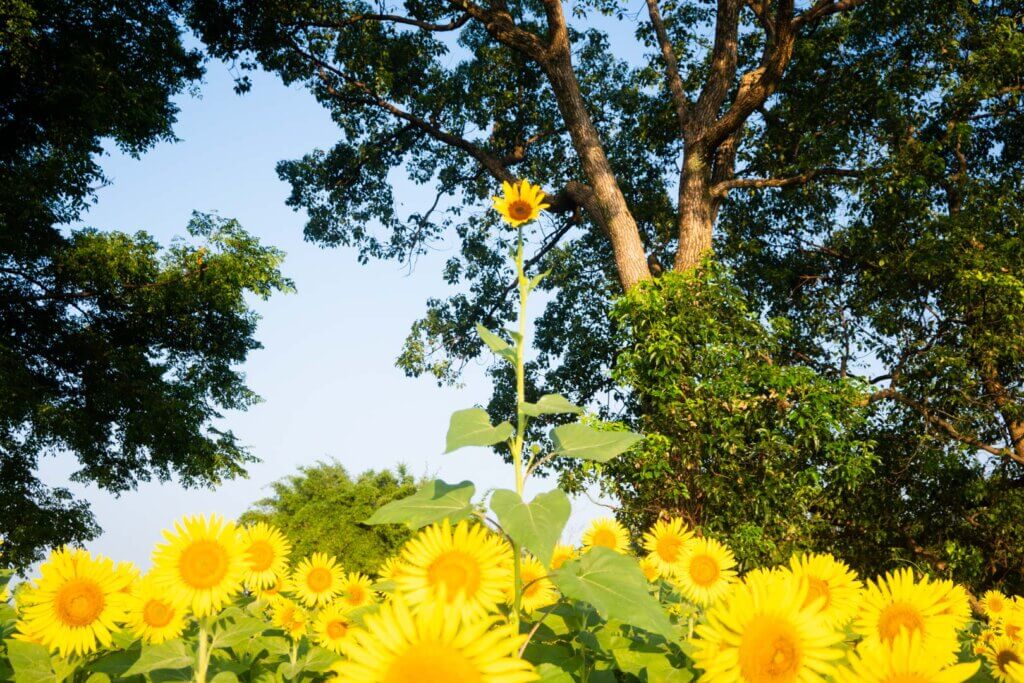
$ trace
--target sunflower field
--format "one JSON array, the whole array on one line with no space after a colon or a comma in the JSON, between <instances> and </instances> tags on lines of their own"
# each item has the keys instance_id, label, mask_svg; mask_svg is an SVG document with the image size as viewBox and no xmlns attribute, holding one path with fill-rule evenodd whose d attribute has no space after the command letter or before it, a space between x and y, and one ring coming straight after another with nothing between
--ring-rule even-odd
<instances>
[{"instance_id":1,"label":"sunflower field","mask_svg":"<svg viewBox=\"0 0 1024 683\"><path fill-rule=\"evenodd\" d=\"M372 575L348 571L326 553L294 558L288 538L267 523L243 527L215 515L182 518L153 549L151 569L144 575L133 565L69 548L54 549L33 579L13 585L11 573L0 574L0 679L18 683L138 681L255 682L340 680L356 683L454 683L771 682L954 683L964 681L1024 682L1024 600L994 592L974 597L956 583L903 568L864 581L839 559L825 554L797 554L784 566L743 570L726 545L687 526L681 519L664 517L638 539L612 518L594 519L576 546L561 542L572 509L568 496L558 488L524 500L524 486L540 467L556 458L575 458L600 465L627 453L643 436L587 417L554 427L545 447L526 443L530 419L545 415L577 415L584 411L558 394L525 401L526 300L543 276L525 275L521 230L513 256L519 275L519 329L506 336L478 327L483 342L516 370L517 422L494 424L486 411L474 407L452 415L445 449L507 444L512 460L513 487L478 495L472 482L430 481L411 496L381 506L365 524L405 524L416 534ZM536 218L546 205L539 187L507 184L494 206L515 229Z\"/></svg>"}]
</instances>

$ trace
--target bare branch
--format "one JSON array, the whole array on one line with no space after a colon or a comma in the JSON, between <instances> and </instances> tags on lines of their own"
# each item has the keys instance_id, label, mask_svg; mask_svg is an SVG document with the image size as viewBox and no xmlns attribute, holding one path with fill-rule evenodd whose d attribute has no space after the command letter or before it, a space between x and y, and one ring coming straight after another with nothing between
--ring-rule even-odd
<instances>
[{"instance_id":1,"label":"bare branch","mask_svg":"<svg viewBox=\"0 0 1024 683\"><path fill-rule=\"evenodd\" d=\"M495 9L491 9L483 7L470 0L450 0L451 4L460 8L483 25L490 35L500 42L522 53L540 63L546 62L547 54L546 47L538 36L516 25L507 9L503 5Z\"/></svg>"},{"instance_id":2,"label":"bare branch","mask_svg":"<svg viewBox=\"0 0 1024 683\"><path fill-rule=\"evenodd\" d=\"M716 118L732 85L738 62L738 35L740 0L718 0L714 44L712 50L709 75L696 103L695 116L699 125L705 125Z\"/></svg>"},{"instance_id":3,"label":"bare branch","mask_svg":"<svg viewBox=\"0 0 1024 683\"><path fill-rule=\"evenodd\" d=\"M719 182L712 187L711 193L712 197L724 197L731 189L755 189L771 187L784 187L805 184L819 176L858 177L863 176L863 171L853 169L831 168L822 168L813 170L793 176L781 178L742 178L727 180Z\"/></svg>"},{"instance_id":4,"label":"bare branch","mask_svg":"<svg viewBox=\"0 0 1024 683\"><path fill-rule=\"evenodd\" d=\"M819 0L812 7L795 18L792 23L792 26L795 30L818 21L824 18L840 12L847 11L867 2L867 0Z\"/></svg>"},{"instance_id":5,"label":"bare branch","mask_svg":"<svg viewBox=\"0 0 1024 683\"><path fill-rule=\"evenodd\" d=\"M462 27L473 17L468 13L464 13L451 21L444 24L424 21L399 15L366 13L349 16L339 21L322 21L318 20L294 22L288 25L299 27L326 28L336 29L345 28L363 22L391 23L412 26L431 32L443 32L455 30Z\"/></svg>"},{"instance_id":6,"label":"bare branch","mask_svg":"<svg viewBox=\"0 0 1024 683\"><path fill-rule=\"evenodd\" d=\"M690 118L691 104L685 93L675 53L662 19L657 0L647 0L647 5L652 25L666 65L666 79L671 93L680 127L681 134L686 127Z\"/></svg>"},{"instance_id":7,"label":"bare branch","mask_svg":"<svg viewBox=\"0 0 1024 683\"><path fill-rule=\"evenodd\" d=\"M954 440L990 454L1002 457L1007 457L1017 462L1024 464L1024 454L1019 454L1012 449L987 444L972 436L961 432L958 428L926 405L901 393L892 386L869 395L866 399L865 403L871 403L882 400L893 400L915 411L929 423L939 428Z\"/></svg>"},{"instance_id":8,"label":"bare branch","mask_svg":"<svg viewBox=\"0 0 1024 683\"><path fill-rule=\"evenodd\" d=\"M364 95L357 100L364 104L374 106L411 125L435 139L465 152L479 163L495 178L502 181L515 182L516 178L502 163L499 159L468 140L441 128L434 123L403 109L394 103L376 94L370 87L302 48L294 39L291 47L320 68L319 77L330 95L352 100L336 90L327 75L329 72Z\"/></svg>"}]
</instances>

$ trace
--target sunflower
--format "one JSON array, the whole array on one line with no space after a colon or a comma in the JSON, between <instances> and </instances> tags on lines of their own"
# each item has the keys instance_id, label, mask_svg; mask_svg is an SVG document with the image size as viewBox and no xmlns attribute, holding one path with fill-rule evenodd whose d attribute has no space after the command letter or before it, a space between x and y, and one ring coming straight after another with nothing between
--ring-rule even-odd
<instances>
[{"instance_id":1,"label":"sunflower","mask_svg":"<svg viewBox=\"0 0 1024 683\"><path fill-rule=\"evenodd\" d=\"M960 585L949 580L939 580L934 583L945 593L941 599L941 614L948 615L953 618L955 629L959 631L965 627L971 619L972 612L970 602L970 598L965 588Z\"/></svg>"},{"instance_id":2,"label":"sunflower","mask_svg":"<svg viewBox=\"0 0 1024 683\"><path fill-rule=\"evenodd\" d=\"M649 582L656 582L661 576L660 561L650 555L647 555L639 560L639 564L640 568Z\"/></svg>"},{"instance_id":3,"label":"sunflower","mask_svg":"<svg viewBox=\"0 0 1024 683\"><path fill-rule=\"evenodd\" d=\"M277 627L282 629L293 640L297 641L305 635L307 629L309 617L305 610L298 604L290 600L283 598L272 606L272 623Z\"/></svg>"},{"instance_id":4,"label":"sunflower","mask_svg":"<svg viewBox=\"0 0 1024 683\"><path fill-rule=\"evenodd\" d=\"M926 577L917 583L910 568L888 573L879 580L870 582L861 595L860 613L853 623L853 630L867 639L891 644L900 632L906 631L917 635L920 647L939 663L947 663L953 659L958 648L956 618L947 612L948 604L944 601L947 591L942 584L930 582Z\"/></svg>"},{"instance_id":5,"label":"sunflower","mask_svg":"<svg viewBox=\"0 0 1024 683\"><path fill-rule=\"evenodd\" d=\"M521 598L521 606L524 612L529 613L553 604L558 600L558 593L548 577L547 572L541 563L535 557L523 557L520 566L520 576L523 587ZM514 588L510 583L506 593L507 604L512 604L514 597Z\"/></svg>"},{"instance_id":6,"label":"sunflower","mask_svg":"<svg viewBox=\"0 0 1024 683\"><path fill-rule=\"evenodd\" d=\"M559 569L566 561L573 559L577 556L577 549L570 545L559 544L555 546L551 561L551 569Z\"/></svg>"},{"instance_id":7,"label":"sunflower","mask_svg":"<svg viewBox=\"0 0 1024 683\"><path fill-rule=\"evenodd\" d=\"M124 619L129 597L124 590L130 578L123 572L118 572L110 559L94 556L81 549L56 549L40 568L40 577L24 596L25 604L19 611L22 621L19 630L26 640L37 642L65 657L75 654L82 655L96 651L99 643L108 648L112 643L111 634Z\"/></svg>"},{"instance_id":8,"label":"sunflower","mask_svg":"<svg viewBox=\"0 0 1024 683\"><path fill-rule=\"evenodd\" d=\"M374 601L373 588L372 590L373 582L367 575L357 572L350 572L343 580L341 584L341 596L340 600L350 609L372 604Z\"/></svg>"},{"instance_id":9,"label":"sunflower","mask_svg":"<svg viewBox=\"0 0 1024 683\"><path fill-rule=\"evenodd\" d=\"M201 516L187 517L175 524L175 532L164 531L165 543L157 547L153 552L154 581L174 602L187 604L199 619L218 611L240 590L245 571L244 561L235 524L217 515L212 515L208 518Z\"/></svg>"},{"instance_id":10,"label":"sunflower","mask_svg":"<svg viewBox=\"0 0 1024 683\"><path fill-rule=\"evenodd\" d=\"M549 204L544 202L545 194L538 186L532 185L524 179L521 183L515 184L503 182L503 196L492 196L493 208L499 212L506 222L515 227L536 219L539 215L541 210L548 208Z\"/></svg>"},{"instance_id":11,"label":"sunflower","mask_svg":"<svg viewBox=\"0 0 1024 683\"><path fill-rule=\"evenodd\" d=\"M790 563L790 569L795 576L808 582L807 603L817 602L822 615L827 623L836 627L843 627L856 615L859 596L863 585L849 566L828 554L799 554L792 557Z\"/></svg>"},{"instance_id":12,"label":"sunflower","mask_svg":"<svg viewBox=\"0 0 1024 683\"><path fill-rule=\"evenodd\" d=\"M584 552L594 547L606 547L620 554L625 554L629 547L629 536L625 528L617 521L609 517L604 517L593 520L582 536L582 544Z\"/></svg>"},{"instance_id":13,"label":"sunflower","mask_svg":"<svg viewBox=\"0 0 1024 683\"><path fill-rule=\"evenodd\" d=\"M866 641L859 646L856 653L850 657L849 668L840 669L835 678L838 683L961 683L970 679L978 670L980 661L949 666L928 656L919 643L917 634L901 631L889 645L876 641Z\"/></svg>"},{"instance_id":14,"label":"sunflower","mask_svg":"<svg viewBox=\"0 0 1024 683\"><path fill-rule=\"evenodd\" d=\"M397 585L406 602L415 609L437 605L460 606L461 617L466 620L479 617L495 610L504 599L504 588L511 580L508 569L511 565L510 548L504 541L484 527L464 520L454 528L446 521L426 528L406 544L402 556L406 565L405 573L397 578Z\"/></svg>"},{"instance_id":15,"label":"sunflower","mask_svg":"<svg viewBox=\"0 0 1024 683\"><path fill-rule=\"evenodd\" d=\"M240 533L246 568L245 583L252 588L260 588L274 586L278 576L287 573L289 555L291 551L291 544L279 529L264 522L259 522L254 525L243 528Z\"/></svg>"},{"instance_id":16,"label":"sunflower","mask_svg":"<svg viewBox=\"0 0 1024 683\"><path fill-rule=\"evenodd\" d=\"M688 600L700 606L707 606L719 600L728 590L736 575L734 568L736 564L733 554L727 547L714 539L700 538L689 543L680 564L678 571L672 578L673 583Z\"/></svg>"},{"instance_id":17,"label":"sunflower","mask_svg":"<svg viewBox=\"0 0 1024 683\"><path fill-rule=\"evenodd\" d=\"M122 591L126 593L131 593L135 584L139 579L141 572L137 566L133 562L127 561L117 562L115 566L115 573L119 576L119 580L123 583Z\"/></svg>"},{"instance_id":18,"label":"sunflower","mask_svg":"<svg viewBox=\"0 0 1024 683\"><path fill-rule=\"evenodd\" d=\"M694 663L705 672L701 680L711 683L772 683L784 681L807 683L821 682L835 670L833 663L845 655L840 646L843 636L825 623L819 611L806 605L807 584L791 575L759 573L748 577L707 613L707 620L696 628Z\"/></svg>"},{"instance_id":19,"label":"sunflower","mask_svg":"<svg viewBox=\"0 0 1024 683\"><path fill-rule=\"evenodd\" d=\"M1006 596L999 591L993 590L989 590L981 596L980 605L983 612L991 622L997 622L1005 616L1010 606L1010 604Z\"/></svg>"},{"instance_id":20,"label":"sunflower","mask_svg":"<svg viewBox=\"0 0 1024 683\"><path fill-rule=\"evenodd\" d=\"M667 520L659 520L649 531L644 534L643 541L644 549L648 551L648 557L656 562L661 574L672 575L677 571L687 544L695 537L680 517L675 517Z\"/></svg>"},{"instance_id":21,"label":"sunflower","mask_svg":"<svg viewBox=\"0 0 1024 683\"><path fill-rule=\"evenodd\" d=\"M341 590L343 578L343 570L335 558L323 553L317 552L302 560L291 574L289 588L306 605L310 607L327 604L332 601Z\"/></svg>"},{"instance_id":22,"label":"sunflower","mask_svg":"<svg viewBox=\"0 0 1024 683\"><path fill-rule=\"evenodd\" d=\"M379 612L366 616L366 629L354 629L345 651L348 659L334 665L339 680L351 683L526 683L539 679L532 665L516 655L527 637L518 633L515 627L495 617L485 618L467 622L461 619L459 613L447 610L413 613L400 598L382 606Z\"/></svg>"},{"instance_id":23,"label":"sunflower","mask_svg":"<svg viewBox=\"0 0 1024 683\"><path fill-rule=\"evenodd\" d=\"M319 645L336 653L340 653L343 646L347 641L353 628L352 622L346 615L347 608L343 604L333 603L320 611L313 625L314 638Z\"/></svg>"},{"instance_id":24,"label":"sunflower","mask_svg":"<svg viewBox=\"0 0 1024 683\"><path fill-rule=\"evenodd\" d=\"M282 592L286 587L286 581L283 575L275 575L273 584L265 587L256 586L252 588L253 594L256 598L269 603L275 602L284 598Z\"/></svg>"},{"instance_id":25,"label":"sunflower","mask_svg":"<svg viewBox=\"0 0 1024 683\"><path fill-rule=\"evenodd\" d=\"M378 580L385 581L395 580L405 572L405 567L400 557L396 556L387 559L377 571Z\"/></svg>"},{"instance_id":26,"label":"sunflower","mask_svg":"<svg viewBox=\"0 0 1024 683\"><path fill-rule=\"evenodd\" d=\"M151 576L147 576L136 584L129 606L126 623L134 634L148 644L158 644L177 637L181 634L185 626L186 610L184 606L174 604L156 584Z\"/></svg>"},{"instance_id":27,"label":"sunflower","mask_svg":"<svg viewBox=\"0 0 1024 683\"><path fill-rule=\"evenodd\" d=\"M1021 683L1024 679L1024 646L1005 636L994 639L987 647L984 654L993 678L1001 683Z\"/></svg>"}]
</instances>

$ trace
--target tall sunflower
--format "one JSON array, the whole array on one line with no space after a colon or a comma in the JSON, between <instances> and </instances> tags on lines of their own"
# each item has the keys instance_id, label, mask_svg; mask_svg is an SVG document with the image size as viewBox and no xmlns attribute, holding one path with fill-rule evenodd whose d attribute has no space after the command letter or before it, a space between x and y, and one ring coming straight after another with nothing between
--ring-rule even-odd
<instances>
[{"instance_id":1,"label":"tall sunflower","mask_svg":"<svg viewBox=\"0 0 1024 683\"><path fill-rule=\"evenodd\" d=\"M478 618L495 611L504 598L504 588L511 579L508 568L511 564L510 549L505 542L482 525L461 521L454 528L446 521L428 527L406 543L402 556L405 567L404 573L395 580L407 603L416 610L441 606L456 607L464 619Z\"/></svg>"},{"instance_id":2,"label":"tall sunflower","mask_svg":"<svg viewBox=\"0 0 1024 683\"><path fill-rule=\"evenodd\" d=\"M126 624L133 632L147 644L158 644L177 637L183 632L186 622L187 608L170 600L163 590L159 588L151 575L139 581L133 591L127 615Z\"/></svg>"},{"instance_id":3,"label":"tall sunflower","mask_svg":"<svg viewBox=\"0 0 1024 683\"><path fill-rule=\"evenodd\" d=\"M661 574L666 576L675 574L678 569L687 545L695 536L680 517L675 517L667 520L658 520L652 528L644 534L643 541L644 549L648 551L648 557L657 564Z\"/></svg>"},{"instance_id":4,"label":"tall sunflower","mask_svg":"<svg viewBox=\"0 0 1024 683\"><path fill-rule=\"evenodd\" d=\"M40 577L23 597L24 603L19 605L21 619L19 630L26 640L39 643L52 650L59 652L62 657L88 654L97 650L98 644L108 648L112 642L111 635L124 620L129 598L124 589L129 585L130 576L124 572L118 572L110 559L93 556L83 549L56 549L40 568Z\"/></svg>"},{"instance_id":5,"label":"tall sunflower","mask_svg":"<svg viewBox=\"0 0 1024 683\"><path fill-rule=\"evenodd\" d=\"M289 555L291 551L291 544L279 529L264 522L260 522L242 529L240 533L246 568L245 583L251 588L263 588L273 586L279 576L287 573Z\"/></svg>"},{"instance_id":6,"label":"tall sunflower","mask_svg":"<svg viewBox=\"0 0 1024 683\"><path fill-rule=\"evenodd\" d=\"M541 210L548 208L549 204L545 202L545 194L538 185L531 185L528 181L524 180L519 183L511 184L507 182L502 182L503 196L494 196L492 200L494 209L498 211L505 221L514 227L518 226L536 219L539 215Z\"/></svg>"},{"instance_id":7,"label":"tall sunflower","mask_svg":"<svg viewBox=\"0 0 1024 683\"><path fill-rule=\"evenodd\" d=\"M513 626L496 618L485 618L467 622L456 612L445 610L413 613L399 597L391 602L383 605L379 612L367 616L365 629L352 630L350 643L344 648L347 659L335 665L338 680L355 683L529 683L539 678L531 664L516 655L525 638Z\"/></svg>"},{"instance_id":8,"label":"tall sunflower","mask_svg":"<svg viewBox=\"0 0 1024 683\"><path fill-rule=\"evenodd\" d=\"M843 636L826 624L818 611L806 606L806 583L791 575L760 573L748 577L707 613L707 621L696 628L694 660L697 667L706 671L701 679L710 683L771 683L782 682L819 683L835 671L834 664L845 654L840 646Z\"/></svg>"},{"instance_id":9,"label":"tall sunflower","mask_svg":"<svg viewBox=\"0 0 1024 683\"><path fill-rule=\"evenodd\" d=\"M217 515L187 517L176 523L174 531L164 530L165 543L158 546L153 553L153 578L158 588L165 591L174 602L188 605L196 616L201 618L218 611L241 590L245 569L244 559L235 524Z\"/></svg>"},{"instance_id":10,"label":"tall sunflower","mask_svg":"<svg viewBox=\"0 0 1024 683\"><path fill-rule=\"evenodd\" d=\"M920 645L918 635L903 631L889 645L874 641L868 641L861 644L850 658L848 667L839 670L835 678L838 683L962 683L969 680L978 670L980 661L952 665L930 658Z\"/></svg>"},{"instance_id":11,"label":"tall sunflower","mask_svg":"<svg viewBox=\"0 0 1024 683\"><path fill-rule=\"evenodd\" d=\"M627 553L629 549L629 536L627 530L616 520L610 517L602 517L593 520L583 534L581 539L583 550L586 551L594 547L606 547L618 553L623 554Z\"/></svg>"},{"instance_id":12,"label":"tall sunflower","mask_svg":"<svg viewBox=\"0 0 1024 683\"><path fill-rule=\"evenodd\" d=\"M863 586L855 573L843 562L836 560L831 554L798 554L791 558L790 569L796 576L807 581L808 585L807 599L808 603L816 602L825 620L831 625L838 627L844 626L854 617L857 611L859 596Z\"/></svg>"},{"instance_id":13,"label":"tall sunflower","mask_svg":"<svg viewBox=\"0 0 1024 683\"><path fill-rule=\"evenodd\" d=\"M342 588L343 570L334 557L321 552L317 552L302 560L291 574L289 587L291 591L301 602L310 607L326 604L332 602Z\"/></svg>"},{"instance_id":14,"label":"tall sunflower","mask_svg":"<svg viewBox=\"0 0 1024 683\"><path fill-rule=\"evenodd\" d=\"M958 648L956 617L946 612L948 605L945 600L947 592L945 586L929 581L926 577L916 582L910 568L888 573L876 581L869 582L862 595L859 615L853 623L853 630L867 639L891 644L899 633L906 632L916 636L920 645L932 657L941 663L950 662Z\"/></svg>"},{"instance_id":15,"label":"tall sunflower","mask_svg":"<svg viewBox=\"0 0 1024 683\"><path fill-rule=\"evenodd\" d=\"M689 601L701 606L707 606L719 600L728 590L736 576L734 568L736 564L733 553L722 543L710 538L699 538L690 542L675 574L670 580Z\"/></svg>"}]
</instances>

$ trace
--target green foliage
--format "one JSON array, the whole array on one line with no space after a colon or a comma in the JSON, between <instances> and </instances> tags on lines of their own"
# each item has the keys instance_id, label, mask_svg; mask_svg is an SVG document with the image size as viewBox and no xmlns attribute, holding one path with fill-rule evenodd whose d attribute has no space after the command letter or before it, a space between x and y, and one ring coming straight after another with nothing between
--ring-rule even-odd
<instances>
[{"instance_id":1,"label":"green foliage","mask_svg":"<svg viewBox=\"0 0 1024 683\"><path fill-rule=\"evenodd\" d=\"M391 502L374 511L365 523L371 525L402 523L414 530L447 519L452 522L457 522L470 516L474 510L471 499L475 492L475 487L469 480L454 484L448 484L441 480L431 480L422 485L414 494Z\"/></svg>"},{"instance_id":2,"label":"green foliage","mask_svg":"<svg viewBox=\"0 0 1024 683\"><path fill-rule=\"evenodd\" d=\"M537 495L530 503L526 503L516 492L505 489L499 489L492 494L490 504L502 528L512 540L528 551L546 567L550 564L554 549L560 538L571 513L571 504L565 493L558 489Z\"/></svg>"},{"instance_id":3,"label":"green foliage","mask_svg":"<svg viewBox=\"0 0 1024 683\"><path fill-rule=\"evenodd\" d=\"M723 269L710 265L694 273L668 274L622 298L614 314L630 342L616 368L616 378L631 388L649 438L628 461L614 461L601 468L601 481L622 503L622 516L636 530L648 527L662 511L681 516L690 524L728 541L742 560L755 565L775 564L802 547L842 552L833 531L860 513L846 508L843 501L867 483L875 463L870 443L860 437L867 419L862 382L830 378L786 361L786 325L779 319L767 328L748 307L745 298Z\"/></svg>"},{"instance_id":4,"label":"green foliage","mask_svg":"<svg viewBox=\"0 0 1024 683\"><path fill-rule=\"evenodd\" d=\"M86 504L62 488L50 488L36 476L39 458L56 454L77 459L75 479L115 493L130 490L141 480L176 478L187 486L211 485L241 474L251 457L232 433L213 425L225 410L242 410L257 400L237 368L259 344L254 337L257 319L246 303L250 295L265 297L291 286L278 270L284 254L259 244L234 221L196 213L188 227L191 237L162 248L147 234L64 229L61 224L76 221L105 181L96 159L109 144L138 155L159 140L172 140L177 109L171 100L202 75L200 54L183 47L171 3L145 0L120 3L32 0L0 3L0 80L4 85L0 103L0 325L0 382L5 388L0 403L0 535L6 538L4 562L25 568L48 546L83 542L99 532Z\"/></svg>"},{"instance_id":5,"label":"green foliage","mask_svg":"<svg viewBox=\"0 0 1024 683\"><path fill-rule=\"evenodd\" d=\"M338 558L347 571L374 572L386 558L394 554L409 536L408 530L393 526L366 526L362 523L393 501L407 496L415 490L413 478L401 467L395 473L385 470L380 472L368 471L353 479L338 463L320 463L314 466L300 468L300 472L272 484L272 495L256 503L238 519L242 523L266 522L280 528L293 543L293 557L303 557L316 552L325 552Z\"/></svg>"},{"instance_id":6,"label":"green foliage","mask_svg":"<svg viewBox=\"0 0 1024 683\"><path fill-rule=\"evenodd\" d=\"M278 173L293 186L289 202L308 211L307 237L321 244L350 246L360 257L411 261L435 242L456 237L460 248L443 269L453 294L427 302L427 312L413 326L398 364L410 374L454 381L465 360L492 349L497 355L491 417L511 420L519 411L506 349L472 330L478 322L497 331L515 316L508 283L516 276L504 257L514 238L488 214L468 210L487 201L502 173L542 182L559 199L546 221L525 227L535 249L527 268L545 272L546 305L536 324L538 355L525 368L527 399L537 400L540 385L611 417L640 421L649 406L609 379L623 340L607 314L621 291L612 245L600 214L573 201L572 183L598 188L579 150L606 155L654 274L670 268L686 233L684 217L706 210L717 259L731 267L754 319L786 319L771 335L788 378L840 413L855 378L872 387L867 426L850 438L875 444L877 489L859 491L886 519L871 532L849 528L850 551L865 558L882 542L900 557L978 583L1020 582L1019 520L1024 458L1024 349L1021 344L1024 180L1024 120L1020 74L1024 69L1024 21L1016 0L904 0L865 4L810 19L793 41L792 58L770 94L722 141L680 132L662 52L648 18L607 0L564 3L575 78L595 135L580 145L578 122L566 120L565 79L557 83L550 66L502 38L499 22L467 17L452 3L289 2L202 1L193 3L188 17L216 54L259 65L308 88L339 123L339 143L278 164ZM727 5L664 2L659 5L686 97L704 117L717 117L744 83L760 82L773 4L764 17L737 2L735 67L728 70L723 106L705 106L715 72L708 44ZM790 518L815 517L817 484L799 457L775 474L793 489ZM386 179L396 168L438 191L435 209L404 214ZM545 43L555 31L539 3L508 3L509 23ZM739 183L676 200L686 155L715 180ZM780 436L778 417L763 407L750 413L741 431L760 440ZM789 533L759 516L736 528L748 547ZM641 472L659 482L674 478L667 455L652 455ZM688 474L649 511L679 505ZM736 377L728 372L710 395L733 397ZM654 437L644 447L673 453L682 447ZM833 400L818 394L830 385L840 392ZM672 407L651 405L656 420Z\"/></svg>"}]
</instances>

